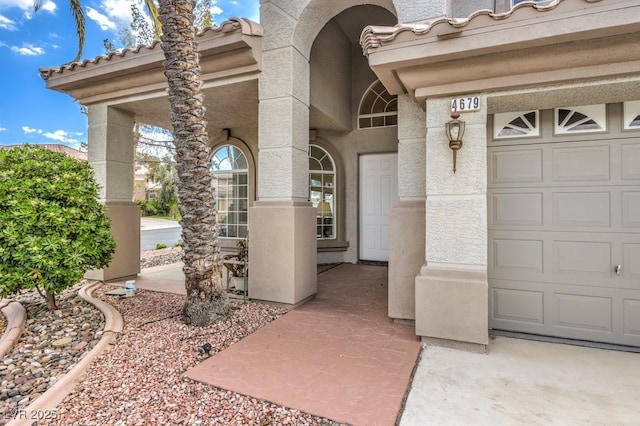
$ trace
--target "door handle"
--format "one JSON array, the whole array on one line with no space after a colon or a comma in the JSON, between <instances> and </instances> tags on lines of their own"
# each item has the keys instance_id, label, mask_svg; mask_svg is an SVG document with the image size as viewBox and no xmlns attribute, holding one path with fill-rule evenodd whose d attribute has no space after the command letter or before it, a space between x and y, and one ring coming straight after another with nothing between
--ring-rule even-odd
<instances>
[{"instance_id":1,"label":"door handle","mask_svg":"<svg viewBox=\"0 0 640 426\"><path fill-rule=\"evenodd\" d=\"M617 274L615 275L620 275L620 274L622 270L622 265L619 264L614 267L614 272Z\"/></svg>"}]
</instances>

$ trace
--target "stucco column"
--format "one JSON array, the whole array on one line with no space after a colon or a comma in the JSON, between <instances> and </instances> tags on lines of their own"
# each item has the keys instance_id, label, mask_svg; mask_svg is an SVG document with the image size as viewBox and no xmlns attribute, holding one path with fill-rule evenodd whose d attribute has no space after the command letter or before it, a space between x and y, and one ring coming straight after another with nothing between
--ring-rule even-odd
<instances>
[{"instance_id":1,"label":"stucco column","mask_svg":"<svg viewBox=\"0 0 640 426\"><path fill-rule=\"evenodd\" d=\"M389 270L388 283L389 287L388 314L391 318L402 320L415 320L415 280L425 259L425 245L424 238L425 232L426 164L426 127L424 111L406 95L400 95L398 99L398 175L399 202L391 209L389 227Z\"/></svg>"},{"instance_id":2,"label":"stucco column","mask_svg":"<svg viewBox=\"0 0 640 426\"><path fill-rule=\"evenodd\" d=\"M259 143L258 166L258 200L251 209L249 248L250 255L249 294L251 298L295 305L314 295L317 288L316 265L316 211L308 200L309 86L309 58L291 44L291 36L297 22L277 5L271 2L263 2L261 6L261 20L264 24L263 55L263 69L259 83Z\"/></svg>"},{"instance_id":3,"label":"stucco column","mask_svg":"<svg viewBox=\"0 0 640 426\"><path fill-rule=\"evenodd\" d=\"M107 216L111 218L111 230L117 246L112 262L105 269L88 272L88 277L105 281L114 280L137 275L140 271L140 212L138 206L132 201L134 172L133 128L134 124L133 114L104 105L93 105L88 107L88 160L93 169L100 188L99 197L101 202L105 204Z\"/></svg>"},{"instance_id":4,"label":"stucco column","mask_svg":"<svg viewBox=\"0 0 640 426\"><path fill-rule=\"evenodd\" d=\"M463 139L463 148L458 152L457 173L452 172L452 152L445 134L444 125L450 119L450 98L427 100L426 235L426 262L415 281L416 301L416 333L435 343L455 343L460 347L466 343L485 348L488 343L487 228L486 176L487 172L486 149L486 97L481 97L480 111L463 114L460 119L466 121L466 129Z\"/></svg>"}]
</instances>

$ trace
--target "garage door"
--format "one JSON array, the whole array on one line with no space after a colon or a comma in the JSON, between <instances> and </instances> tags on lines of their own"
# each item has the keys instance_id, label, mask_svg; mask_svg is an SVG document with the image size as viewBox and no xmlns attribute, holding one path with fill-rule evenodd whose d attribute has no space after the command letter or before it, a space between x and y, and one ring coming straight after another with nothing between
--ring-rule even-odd
<instances>
[{"instance_id":1,"label":"garage door","mask_svg":"<svg viewBox=\"0 0 640 426\"><path fill-rule=\"evenodd\" d=\"M505 121L515 125L512 138L490 140L488 151L488 210L489 243L488 252L490 328L560 337L635 346L640 346L640 131L622 131L621 104L609 107L609 129L594 133L584 126L585 134L558 134L558 127L566 117L566 111L528 112L529 118L517 117L523 121ZM518 138L518 126L537 132L540 136Z\"/></svg>"}]
</instances>

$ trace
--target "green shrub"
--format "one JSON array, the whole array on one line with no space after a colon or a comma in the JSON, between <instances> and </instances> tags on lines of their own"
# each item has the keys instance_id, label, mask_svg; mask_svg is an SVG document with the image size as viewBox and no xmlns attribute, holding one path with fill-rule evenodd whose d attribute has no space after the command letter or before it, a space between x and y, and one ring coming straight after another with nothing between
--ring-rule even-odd
<instances>
[{"instance_id":1,"label":"green shrub","mask_svg":"<svg viewBox=\"0 0 640 426\"><path fill-rule=\"evenodd\" d=\"M56 309L54 295L80 281L87 270L105 267L110 261L115 249L115 243L110 232L110 220L105 216L104 206L97 201L98 187L91 168L87 163L77 161L63 154L32 146L25 146L8 150L0 150L0 264L0 296L4 297L35 288L46 299L49 309Z\"/></svg>"},{"instance_id":2,"label":"green shrub","mask_svg":"<svg viewBox=\"0 0 640 426\"><path fill-rule=\"evenodd\" d=\"M167 245L163 243L157 243L155 247L156 250L158 250L162 249L167 248Z\"/></svg>"},{"instance_id":3,"label":"green shrub","mask_svg":"<svg viewBox=\"0 0 640 426\"><path fill-rule=\"evenodd\" d=\"M146 201L138 201L137 203L141 210L141 215L145 217L148 216L153 216L158 215L159 211L158 206L158 202L155 200L148 200Z\"/></svg>"}]
</instances>

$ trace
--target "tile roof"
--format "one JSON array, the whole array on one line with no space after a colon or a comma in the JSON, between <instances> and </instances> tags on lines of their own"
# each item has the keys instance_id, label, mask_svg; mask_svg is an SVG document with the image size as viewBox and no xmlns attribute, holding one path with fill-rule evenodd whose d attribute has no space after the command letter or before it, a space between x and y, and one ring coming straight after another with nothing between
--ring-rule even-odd
<instances>
[{"instance_id":1,"label":"tile roof","mask_svg":"<svg viewBox=\"0 0 640 426\"><path fill-rule=\"evenodd\" d=\"M442 25L448 25L456 29L458 29L466 26L476 19L482 16L488 16L496 21L506 19L510 17L520 9L528 9L532 8L540 12L548 11L556 8L563 0L550 0L552 1L537 3L539 2L527 1L517 4L508 11L503 13L496 13L488 9L478 10L466 18L454 18L444 17L438 18L425 24L398 24L392 27L376 26L369 26L364 29L361 35L360 42L365 56L368 56L369 50L380 47L384 44L392 41L401 33L408 31L420 36L428 33L437 26ZM589 3L594 3L602 0L583 0Z\"/></svg>"},{"instance_id":2,"label":"tile roof","mask_svg":"<svg viewBox=\"0 0 640 426\"><path fill-rule=\"evenodd\" d=\"M87 152L82 151L60 144L37 144L37 146L47 149L54 152L60 152L78 160L84 161L88 161ZM18 147L25 145L0 145L0 149L12 149Z\"/></svg>"},{"instance_id":3,"label":"tile roof","mask_svg":"<svg viewBox=\"0 0 640 426\"><path fill-rule=\"evenodd\" d=\"M97 66L100 62L107 62L119 58L123 58L143 52L152 51L159 49L161 41L155 41L150 45L141 45L134 48L127 48L113 52L90 59L64 64L58 67L46 67L40 68L40 75L43 80L47 80L54 74L60 74L73 71L77 68L85 68L93 66ZM234 32L240 29L243 35L259 36L263 36L263 29L261 25L248 19L232 17L222 23L218 26L206 28L195 37L200 38L213 34Z\"/></svg>"}]
</instances>

